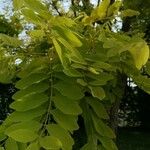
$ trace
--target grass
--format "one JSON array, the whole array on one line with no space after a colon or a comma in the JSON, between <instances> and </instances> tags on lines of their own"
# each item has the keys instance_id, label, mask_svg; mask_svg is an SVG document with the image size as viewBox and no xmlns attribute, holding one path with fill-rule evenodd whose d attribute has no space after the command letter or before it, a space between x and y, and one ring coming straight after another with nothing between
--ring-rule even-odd
<instances>
[{"instance_id":1,"label":"grass","mask_svg":"<svg viewBox=\"0 0 150 150\"><path fill-rule=\"evenodd\" d=\"M150 132L146 131L136 131L124 129L120 129L122 130L119 130L117 142L119 149L120 150L150 150Z\"/></svg>"}]
</instances>

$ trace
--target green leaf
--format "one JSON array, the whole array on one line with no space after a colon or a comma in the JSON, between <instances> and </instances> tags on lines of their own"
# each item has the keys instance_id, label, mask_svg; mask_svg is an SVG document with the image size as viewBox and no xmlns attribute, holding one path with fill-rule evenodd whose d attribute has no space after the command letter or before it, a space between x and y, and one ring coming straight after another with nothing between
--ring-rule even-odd
<instances>
[{"instance_id":1,"label":"green leaf","mask_svg":"<svg viewBox=\"0 0 150 150\"><path fill-rule=\"evenodd\" d=\"M21 70L20 70L18 74L17 72L17 77L22 78L24 78L32 74L39 73L47 73L47 67L48 67L46 63L47 59L45 61L45 58L37 57L39 58L35 58L33 59L32 57L32 60L29 64L29 62L24 64L24 62L21 66Z\"/></svg>"},{"instance_id":2,"label":"green leaf","mask_svg":"<svg viewBox=\"0 0 150 150\"><path fill-rule=\"evenodd\" d=\"M35 1L31 0L24 0L25 3L27 7L34 11L37 11L35 12L40 13L44 11L47 11L48 14L48 11L47 7L42 4L39 0L33 0Z\"/></svg>"},{"instance_id":3,"label":"green leaf","mask_svg":"<svg viewBox=\"0 0 150 150\"><path fill-rule=\"evenodd\" d=\"M106 150L102 145L98 145L97 150Z\"/></svg>"},{"instance_id":4,"label":"green leaf","mask_svg":"<svg viewBox=\"0 0 150 150\"><path fill-rule=\"evenodd\" d=\"M57 23L57 26L59 26L61 21L61 25L64 27L68 27L69 28L75 26L76 24L74 20L75 19L72 19L64 15L65 16L58 16L55 18L54 19L52 23L54 23L54 25L55 27Z\"/></svg>"},{"instance_id":5,"label":"green leaf","mask_svg":"<svg viewBox=\"0 0 150 150\"><path fill-rule=\"evenodd\" d=\"M145 70L148 75L150 75L150 62L149 60L146 64L146 66Z\"/></svg>"},{"instance_id":6,"label":"green leaf","mask_svg":"<svg viewBox=\"0 0 150 150\"><path fill-rule=\"evenodd\" d=\"M16 123L11 125L10 127L6 128L5 133L7 135L12 132L18 129L28 129L32 131L38 131L42 126L39 122L35 121L28 121L26 122Z\"/></svg>"},{"instance_id":7,"label":"green leaf","mask_svg":"<svg viewBox=\"0 0 150 150\"><path fill-rule=\"evenodd\" d=\"M98 118L92 113L92 117L94 125L94 126L96 130L99 134L99 135L110 138L115 138L116 137L114 133L110 127L105 124L102 120Z\"/></svg>"},{"instance_id":8,"label":"green leaf","mask_svg":"<svg viewBox=\"0 0 150 150\"><path fill-rule=\"evenodd\" d=\"M149 56L149 48L147 44L145 43L147 42L142 41L138 41L134 44L131 44L131 49L130 47L129 51L133 57L135 64L135 66L139 69L141 69L142 66L145 65L148 60Z\"/></svg>"},{"instance_id":9,"label":"green leaf","mask_svg":"<svg viewBox=\"0 0 150 150\"><path fill-rule=\"evenodd\" d=\"M18 39L14 37L11 37L7 35L0 33L0 39L3 45L11 46L16 47L18 47L22 45L22 41L21 41Z\"/></svg>"},{"instance_id":10,"label":"green leaf","mask_svg":"<svg viewBox=\"0 0 150 150\"><path fill-rule=\"evenodd\" d=\"M77 63L72 63L71 66L72 67L76 69L88 70L87 69L87 67L81 64Z\"/></svg>"},{"instance_id":11,"label":"green leaf","mask_svg":"<svg viewBox=\"0 0 150 150\"><path fill-rule=\"evenodd\" d=\"M110 74L102 72L100 73L98 74L100 75L86 74L90 79L88 83L90 85L95 86L99 86L106 85L108 81L112 80L114 77L109 73Z\"/></svg>"},{"instance_id":12,"label":"green leaf","mask_svg":"<svg viewBox=\"0 0 150 150\"><path fill-rule=\"evenodd\" d=\"M46 111L47 106L45 105L43 106L41 106L37 108L27 111L22 112L18 112L16 111L11 114L11 115L6 118L5 123L10 122L14 122L25 121L29 121L35 118L43 115Z\"/></svg>"},{"instance_id":13,"label":"green leaf","mask_svg":"<svg viewBox=\"0 0 150 150\"><path fill-rule=\"evenodd\" d=\"M14 101L10 106L10 108L14 109L18 111L24 111L31 110L31 109L39 107L39 106L48 101L49 97L45 94L42 93L38 94L34 94L26 96L22 98L17 101Z\"/></svg>"},{"instance_id":14,"label":"green leaf","mask_svg":"<svg viewBox=\"0 0 150 150\"><path fill-rule=\"evenodd\" d=\"M48 78L48 75L47 74L39 73L40 74L35 73L37 74L32 74L18 81L15 86L16 86L16 88L20 89L24 89L33 84L38 83Z\"/></svg>"},{"instance_id":15,"label":"green leaf","mask_svg":"<svg viewBox=\"0 0 150 150\"><path fill-rule=\"evenodd\" d=\"M57 108L63 112L64 114L77 115L81 114L82 112L82 111L77 101L75 101L64 96L59 94L57 94L57 95L53 97L53 100L55 104L56 108Z\"/></svg>"},{"instance_id":16,"label":"green leaf","mask_svg":"<svg viewBox=\"0 0 150 150\"><path fill-rule=\"evenodd\" d=\"M22 8L24 4L24 0L13 0L13 6L15 11L16 11Z\"/></svg>"},{"instance_id":17,"label":"green leaf","mask_svg":"<svg viewBox=\"0 0 150 150\"><path fill-rule=\"evenodd\" d=\"M62 43L63 46L64 44L64 48L65 46L69 53L70 52L70 54L68 54L68 57L70 57L70 56L74 58L75 58L75 62L79 61L78 62L78 63L85 64L86 64L85 60L84 59L78 50L71 46L69 42L68 44L68 40L67 42L64 38L59 37L58 40L61 44Z\"/></svg>"},{"instance_id":18,"label":"green leaf","mask_svg":"<svg viewBox=\"0 0 150 150\"><path fill-rule=\"evenodd\" d=\"M116 145L112 139L107 138L103 137L99 137L99 139L103 146L106 150L118 150L117 146Z\"/></svg>"},{"instance_id":19,"label":"green leaf","mask_svg":"<svg viewBox=\"0 0 150 150\"><path fill-rule=\"evenodd\" d=\"M17 142L18 144L18 149L21 150L26 150L27 146L27 144L25 143Z\"/></svg>"},{"instance_id":20,"label":"green leaf","mask_svg":"<svg viewBox=\"0 0 150 150\"><path fill-rule=\"evenodd\" d=\"M88 143L84 145L81 149L82 150L97 150L96 145L95 146L92 142L88 142Z\"/></svg>"},{"instance_id":21,"label":"green leaf","mask_svg":"<svg viewBox=\"0 0 150 150\"><path fill-rule=\"evenodd\" d=\"M81 88L78 84L73 84L61 81L58 82L58 83L54 85L54 88L58 90L62 95L67 97L71 99L78 100L84 97L84 94ZM68 88L69 86L69 90Z\"/></svg>"},{"instance_id":22,"label":"green leaf","mask_svg":"<svg viewBox=\"0 0 150 150\"><path fill-rule=\"evenodd\" d=\"M37 14L36 15L34 11L30 9L25 8L21 10L22 13L26 19L26 20L30 22L38 25L42 25L43 21Z\"/></svg>"},{"instance_id":23,"label":"green leaf","mask_svg":"<svg viewBox=\"0 0 150 150\"><path fill-rule=\"evenodd\" d=\"M52 40L56 51L63 66L64 67L66 67L66 62L65 62L62 50L60 46L55 38L52 39Z\"/></svg>"},{"instance_id":24,"label":"green leaf","mask_svg":"<svg viewBox=\"0 0 150 150\"><path fill-rule=\"evenodd\" d=\"M53 136L46 136L42 138L41 137L40 141L39 141L41 146L45 149L52 150L57 149L55 150L62 148L62 144L60 140L57 138Z\"/></svg>"},{"instance_id":25,"label":"green leaf","mask_svg":"<svg viewBox=\"0 0 150 150\"><path fill-rule=\"evenodd\" d=\"M8 136L15 140L19 142L25 143L30 142L34 140L38 137L38 135L32 131L27 129L20 129L13 131L9 133L8 132Z\"/></svg>"},{"instance_id":26,"label":"green leaf","mask_svg":"<svg viewBox=\"0 0 150 150\"><path fill-rule=\"evenodd\" d=\"M101 100L105 98L105 92L102 87L97 87L89 86L90 89L93 96L94 97L95 97Z\"/></svg>"},{"instance_id":27,"label":"green leaf","mask_svg":"<svg viewBox=\"0 0 150 150\"><path fill-rule=\"evenodd\" d=\"M130 9L125 9L127 10L123 10L121 13L121 16L124 17L131 17L140 15L139 11L132 10Z\"/></svg>"},{"instance_id":28,"label":"green leaf","mask_svg":"<svg viewBox=\"0 0 150 150\"><path fill-rule=\"evenodd\" d=\"M90 81L88 84L92 86L102 86L107 84L107 82L106 81L101 79L102 80L98 80Z\"/></svg>"},{"instance_id":29,"label":"green leaf","mask_svg":"<svg viewBox=\"0 0 150 150\"><path fill-rule=\"evenodd\" d=\"M31 30L29 33L30 37L33 38L37 38L35 39L39 38L37 39L41 38L42 39L45 35L44 31L42 30Z\"/></svg>"},{"instance_id":30,"label":"green leaf","mask_svg":"<svg viewBox=\"0 0 150 150\"><path fill-rule=\"evenodd\" d=\"M96 61L96 62L92 64L93 67L98 70L104 69L105 70L110 71L114 70L110 64L100 61Z\"/></svg>"},{"instance_id":31,"label":"green leaf","mask_svg":"<svg viewBox=\"0 0 150 150\"><path fill-rule=\"evenodd\" d=\"M17 142L11 138L8 138L6 141L5 145L5 149L8 150L12 150L13 147L13 150L19 150L18 147Z\"/></svg>"},{"instance_id":32,"label":"green leaf","mask_svg":"<svg viewBox=\"0 0 150 150\"><path fill-rule=\"evenodd\" d=\"M109 6L110 2L110 0L103 0L98 7L94 10L93 11L91 14L91 17L95 19L99 19L100 20L105 18L106 16L107 10Z\"/></svg>"},{"instance_id":33,"label":"green leaf","mask_svg":"<svg viewBox=\"0 0 150 150\"><path fill-rule=\"evenodd\" d=\"M47 127L47 129L50 135L51 135L57 138L61 141L62 145L62 149L65 150L71 150L74 143L74 141L72 137L70 136L69 132L64 129L58 125L56 124L49 124Z\"/></svg>"},{"instance_id":34,"label":"green leaf","mask_svg":"<svg viewBox=\"0 0 150 150\"><path fill-rule=\"evenodd\" d=\"M82 22L85 26L90 25L92 25L92 23L94 20L92 19L95 19L91 17L86 15L82 20ZM94 12L93 10L93 14L94 16Z\"/></svg>"},{"instance_id":35,"label":"green leaf","mask_svg":"<svg viewBox=\"0 0 150 150\"><path fill-rule=\"evenodd\" d=\"M77 123L78 117L73 115L68 115L61 112L60 110L56 109L52 111L52 113L56 122L62 127L67 130L71 131L76 130L79 128Z\"/></svg>"},{"instance_id":36,"label":"green leaf","mask_svg":"<svg viewBox=\"0 0 150 150\"><path fill-rule=\"evenodd\" d=\"M4 133L0 133L0 141L2 141L6 139L7 137Z\"/></svg>"},{"instance_id":37,"label":"green leaf","mask_svg":"<svg viewBox=\"0 0 150 150\"><path fill-rule=\"evenodd\" d=\"M4 147L0 147L0 150L5 150Z\"/></svg>"},{"instance_id":38,"label":"green leaf","mask_svg":"<svg viewBox=\"0 0 150 150\"><path fill-rule=\"evenodd\" d=\"M110 5L107 11L107 16L109 17L118 13L118 9L119 11L121 4L122 6L122 2L120 1L116 1L111 5Z\"/></svg>"},{"instance_id":39,"label":"green leaf","mask_svg":"<svg viewBox=\"0 0 150 150\"><path fill-rule=\"evenodd\" d=\"M13 59L15 59L11 57L9 58L1 58L0 61L0 65L1 63L0 67L0 71L1 69L0 74L0 82L4 84L7 84L12 83L12 79L13 79L15 75L15 70L16 72L15 67L14 63L15 63ZM3 55L2 57L4 57Z\"/></svg>"},{"instance_id":40,"label":"green leaf","mask_svg":"<svg viewBox=\"0 0 150 150\"><path fill-rule=\"evenodd\" d=\"M88 67L88 70L92 73L98 75L99 73L100 72L96 71L96 69L92 67Z\"/></svg>"},{"instance_id":41,"label":"green leaf","mask_svg":"<svg viewBox=\"0 0 150 150\"><path fill-rule=\"evenodd\" d=\"M117 50L119 49L116 47L120 47L119 48L123 46L124 46L123 43L118 40L119 39L113 38L108 38L108 39L104 41L103 47L106 48L116 48L116 52L119 52Z\"/></svg>"},{"instance_id":42,"label":"green leaf","mask_svg":"<svg viewBox=\"0 0 150 150\"><path fill-rule=\"evenodd\" d=\"M31 143L27 148L26 150L40 150L40 148L38 144L39 143Z\"/></svg>"},{"instance_id":43,"label":"green leaf","mask_svg":"<svg viewBox=\"0 0 150 150\"><path fill-rule=\"evenodd\" d=\"M82 79L77 79L77 83L78 83L83 86L87 86L88 84Z\"/></svg>"},{"instance_id":44,"label":"green leaf","mask_svg":"<svg viewBox=\"0 0 150 150\"><path fill-rule=\"evenodd\" d=\"M107 112L105 108L101 102L96 99L92 98L88 98L87 101L90 106L91 106L98 117L104 119L109 119L108 113Z\"/></svg>"},{"instance_id":45,"label":"green leaf","mask_svg":"<svg viewBox=\"0 0 150 150\"><path fill-rule=\"evenodd\" d=\"M78 71L77 70L70 67L71 68L67 67L69 68L65 68L63 71L67 76L74 77L82 77L83 75Z\"/></svg>"},{"instance_id":46,"label":"green leaf","mask_svg":"<svg viewBox=\"0 0 150 150\"><path fill-rule=\"evenodd\" d=\"M61 81L71 84L76 84L76 79L68 76L66 75L61 71L62 72L58 72L54 74L55 77Z\"/></svg>"},{"instance_id":47,"label":"green leaf","mask_svg":"<svg viewBox=\"0 0 150 150\"><path fill-rule=\"evenodd\" d=\"M115 77L111 76L113 75L109 73L109 74L104 72L100 72L98 75L94 75L90 73L86 74L87 77L88 75L88 77L97 81L100 83L101 82L103 84L110 80L111 80Z\"/></svg>"},{"instance_id":48,"label":"green leaf","mask_svg":"<svg viewBox=\"0 0 150 150\"><path fill-rule=\"evenodd\" d=\"M42 82L39 83L35 84L34 84L30 86L25 89L17 91L12 97L13 99L19 101L19 99L23 99L22 98L29 95L41 93L45 91L49 88L49 86L48 82L44 82L46 81Z\"/></svg>"},{"instance_id":49,"label":"green leaf","mask_svg":"<svg viewBox=\"0 0 150 150\"><path fill-rule=\"evenodd\" d=\"M81 47L82 45L81 41L77 38L73 31L72 31L67 28L56 26L54 28L62 38L64 38L72 45L76 47Z\"/></svg>"}]
</instances>

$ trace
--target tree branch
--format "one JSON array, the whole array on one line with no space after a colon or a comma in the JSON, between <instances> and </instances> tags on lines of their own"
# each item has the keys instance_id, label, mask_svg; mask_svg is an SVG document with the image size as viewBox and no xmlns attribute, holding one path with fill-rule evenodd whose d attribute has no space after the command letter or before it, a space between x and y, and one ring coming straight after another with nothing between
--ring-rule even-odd
<instances>
[{"instance_id":1,"label":"tree branch","mask_svg":"<svg viewBox=\"0 0 150 150\"><path fill-rule=\"evenodd\" d=\"M52 1L51 6L52 4L52 6L56 11L59 15L59 16L63 16L63 15L58 9L57 4L56 6L57 2L58 1Z\"/></svg>"},{"instance_id":2,"label":"tree branch","mask_svg":"<svg viewBox=\"0 0 150 150\"><path fill-rule=\"evenodd\" d=\"M74 8L75 8L75 4L74 0L71 0L71 3L73 8L74 16L76 17L77 16L76 12Z\"/></svg>"},{"instance_id":3,"label":"tree branch","mask_svg":"<svg viewBox=\"0 0 150 150\"><path fill-rule=\"evenodd\" d=\"M100 0L98 0L97 5L98 7L100 3Z\"/></svg>"}]
</instances>

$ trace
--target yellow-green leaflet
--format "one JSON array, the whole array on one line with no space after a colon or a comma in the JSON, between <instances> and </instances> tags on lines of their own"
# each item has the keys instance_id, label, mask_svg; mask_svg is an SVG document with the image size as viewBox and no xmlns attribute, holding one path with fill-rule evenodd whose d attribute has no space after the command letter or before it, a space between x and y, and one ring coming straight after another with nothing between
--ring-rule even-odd
<instances>
[{"instance_id":1,"label":"yellow-green leaflet","mask_svg":"<svg viewBox=\"0 0 150 150\"><path fill-rule=\"evenodd\" d=\"M143 41L141 42L137 42L139 43L132 44L131 48L129 50L130 54L131 53L135 63L135 66L139 69L141 69L142 66L145 65L148 60L149 56L149 48L147 44L145 44L147 43Z\"/></svg>"},{"instance_id":2,"label":"yellow-green leaflet","mask_svg":"<svg viewBox=\"0 0 150 150\"><path fill-rule=\"evenodd\" d=\"M95 18L96 19L104 19L102 18L106 17L107 10L109 6L110 2L110 0L103 0L99 6L92 12L91 17Z\"/></svg>"},{"instance_id":3,"label":"yellow-green leaflet","mask_svg":"<svg viewBox=\"0 0 150 150\"><path fill-rule=\"evenodd\" d=\"M62 64L64 64L63 61L62 49L61 48L56 39L53 38L52 40L55 48L59 57Z\"/></svg>"}]
</instances>

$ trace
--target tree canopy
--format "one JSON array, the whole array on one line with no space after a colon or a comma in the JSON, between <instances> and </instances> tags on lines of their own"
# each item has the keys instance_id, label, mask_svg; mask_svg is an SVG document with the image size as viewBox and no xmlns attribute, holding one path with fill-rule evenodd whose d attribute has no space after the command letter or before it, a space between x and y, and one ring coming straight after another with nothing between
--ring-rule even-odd
<instances>
[{"instance_id":1,"label":"tree canopy","mask_svg":"<svg viewBox=\"0 0 150 150\"><path fill-rule=\"evenodd\" d=\"M113 1L104 0L96 6L92 5L89 0L85 1L71 1L70 9L66 10L63 6L61 1L17 0L13 0L14 16L16 19L14 24L11 23L13 34L1 31L0 36L0 59L1 63L0 74L0 82L5 83L13 83L18 90L12 97L14 101L9 105L14 111L6 119L0 127L0 140L3 141L1 149L10 150L14 147L14 150L49 150L70 150L75 149L75 144L74 135L75 131L80 130L79 118L84 121L83 125L85 130L86 140L78 149L85 150L118 150L115 141L116 136L111 126L111 109L114 104L122 99L127 78L132 78L135 83L142 89L150 94L149 63L149 47L142 35L136 34L132 34L116 28L117 19L123 20L127 18L139 16L139 12L125 7L120 0ZM26 30L27 40L21 40L18 36L21 30ZM147 72L143 75L143 69Z\"/></svg>"}]
</instances>

